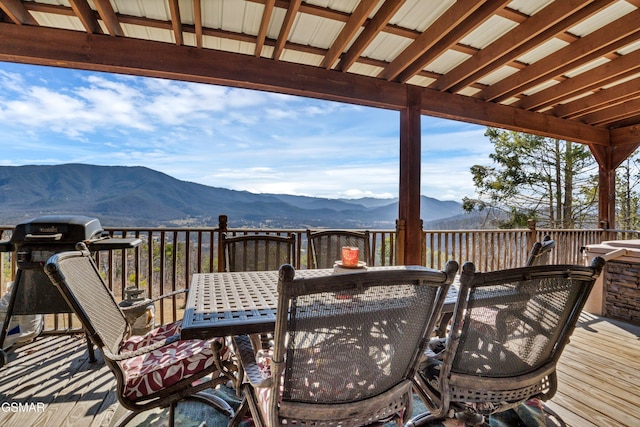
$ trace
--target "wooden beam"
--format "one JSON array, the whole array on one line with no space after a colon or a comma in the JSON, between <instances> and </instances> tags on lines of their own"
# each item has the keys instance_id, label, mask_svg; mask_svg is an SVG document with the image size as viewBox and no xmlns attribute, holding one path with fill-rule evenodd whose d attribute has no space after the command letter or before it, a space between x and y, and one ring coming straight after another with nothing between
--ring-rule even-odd
<instances>
[{"instance_id":1,"label":"wooden beam","mask_svg":"<svg viewBox=\"0 0 640 427\"><path fill-rule=\"evenodd\" d=\"M573 118L582 116L586 114L606 108L621 102L640 96L640 79L638 78L599 91L592 95L580 98L574 101L559 105L553 109L552 114L564 118Z\"/></svg>"},{"instance_id":2,"label":"wooden beam","mask_svg":"<svg viewBox=\"0 0 640 427\"><path fill-rule=\"evenodd\" d=\"M590 126L574 121L565 120L548 114L535 113L500 104L488 103L474 98L442 92L435 91L431 89L424 89L422 100L422 110L423 114L449 119L463 121L521 132L525 132L585 144L609 145L609 131L604 128Z\"/></svg>"},{"instance_id":3,"label":"wooden beam","mask_svg":"<svg viewBox=\"0 0 640 427\"><path fill-rule=\"evenodd\" d=\"M404 70L426 52L434 47L434 45L449 35L474 12L482 5L483 0L472 0L465 2L457 2L445 11L434 23L430 25L428 31L423 32L407 47L383 70L377 76L387 80L393 80Z\"/></svg>"},{"instance_id":4,"label":"wooden beam","mask_svg":"<svg viewBox=\"0 0 640 427\"><path fill-rule=\"evenodd\" d=\"M405 225L404 244L404 257L403 264L408 265L422 265L422 223L420 217L420 202L421 196L420 192L421 158L421 102L422 92L419 88L412 86L407 86L407 106L400 111L400 168L399 191L399 210L398 217Z\"/></svg>"},{"instance_id":5,"label":"wooden beam","mask_svg":"<svg viewBox=\"0 0 640 427\"><path fill-rule=\"evenodd\" d=\"M327 53L321 62L320 67L327 69L331 68L366 20L378 3L378 0L362 0L358 5L351 15L347 23L342 29L330 47Z\"/></svg>"},{"instance_id":6,"label":"wooden beam","mask_svg":"<svg viewBox=\"0 0 640 427\"><path fill-rule=\"evenodd\" d=\"M301 0L291 0L287 9L283 23L278 36L272 58L276 60L279 60L283 50L289 37L293 24L301 4Z\"/></svg>"},{"instance_id":7,"label":"wooden beam","mask_svg":"<svg viewBox=\"0 0 640 427\"><path fill-rule=\"evenodd\" d=\"M630 126L613 129L610 131L611 137L611 146L620 146L630 144L635 144L640 142L640 125L632 125Z\"/></svg>"},{"instance_id":8,"label":"wooden beam","mask_svg":"<svg viewBox=\"0 0 640 427\"><path fill-rule=\"evenodd\" d=\"M196 45L199 49L203 47L203 36L202 17L202 13L201 0L193 0L194 19L195 35L196 41Z\"/></svg>"},{"instance_id":9,"label":"wooden beam","mask_svg":"<svg viewBox=\"0 0 640 427\"><path fill-rule=\"evenodd\" d=\"M441 38L414 61L406 64L402 64L403 71L399 73L395 79L401 82L406 82L422 70L430 62L452 47L460 40L495 14L497 10L501 9L511 1L505 0L488 0L481 3L477 9L457 25L453 25L446 30L446 35ZM466 7L466 3L461 2L457 2L453 7Z\"/></svg>"},{"instance_id":10,"label":"wooden beam","mask_svg":"<svg viewBox=\"0 0 640 427\"><path fill-rule=\"evenodd\" d=\"M94 4L101 18L107 27L108 31L111 36L123 36L124 34L119 21L109 0L94 0Z\"/></svg>"},{"instance_id":11,"label":"wooden beam","mask_svg":"<svg viewBox=\"0 0 640 427\"><path fill-rule=\"evenodd\" d=\"M335 68L341 71L347 71L360 57L362 53L378 34L385 28L389 21L407 0L386 0L372 19L366 25L364 29L345 54Z\"/></svg>"},{"instance_id":12,"label":"wooden beam","mask_svg":"<svg viewBox=\"0 0 640 427\"><path fill-rule=\"evenodd\" d=\"M529 65L522 70L492 85L480 92L476 96L485 100L501 101L560 75L577 67L579 63L586 63L601 57L635 41L640 28L637 24L640 19L640 11L634 11L616 21L601 28L579 39L541 60Z\"/></svg>"},{"instance_id":13,"label":"wooden beam","mask_svg":"<svg viewBox=\"0 0 640 427\"><path fill-rule=\"evenodd\" d=\"M0 0L0 8L15 24L20 25L31 25L38 26L38 23L28 11L20 0Z\"/></svg>"},{"instance_id":14,"label":"wooden beam","mask_svg":"<svg viewBox=\"0 0 640 427\"><path fill-rule=\"evenodd\" d=\"M70 5L73 10L75 15L80 20L86 31L90 34L102 34L104 33L102 29L99 24L98 20L95 13L91 8L86 0L69 0Z\"/></svg>"},{"instance_id":15,"label":"wooden beam","mask_svg":"<svg viewBox=\"0 0 640 427\"><path fill-rule=\"evenodd\" d=\"M265 43L268 26L269 25L275 4L275 0L268 0L265 1L263 13L261 19L260 27L258 32L254 54L256 57L260 57Z\"/></svg>"},{"instance_id":16,"label":"wooden beam","mask_svg":"<svg viewBox=\"0 0 640 427\"><path fill-rule=\"evenodd\" d=\"M616 166L612 165L611 147L605 147L601 146L589 145L591 151L599 166L598 179L598 209L599 227L611 229L615 228L615 170Z\"/></svg>"},{"instance_id":17,"label":"wooden beam","mask_svg":"<svg viewBox=\"0 0 640 427\"><path fill-rule=\"evenodd\" d=\"M520 57L529 51L537 47L557 34L562 32L597 12L614 0L599 0L584 8L585 0L566 0L551 6L547 6L487 46L436 81L430 87L441 91L448 90L455 93L477 80L505 64Z\"/></svg>"},{"instance_id":18,"label":"wooden beam","mask_svg":"<svg viewBox=\"0 0 640 427\"><path fill-rule=\"evenodd\" d=\"M263 90L400 111L407 106L405 85L364 76L246 55L130 38L129 39L65 30L0 23L0 60L14 62L128 74ZM422 91L422 114L548 136L581 143L609 145L609 130L558 118L553 116L522 110L509 106L485 102L471 97L417 88Z\"/></svg>"},{"instance_id":19,"label":"wooden beam","mask_svg":"<svg viewBox=\"0 0 640 427\"><path fill-rule=\"evenodd\" d=\"M172 27L175 39L175 43L179 46L184 44L183 39L182 24L178 0L169 0L170 13L171 17Z\"/></svg>"},{"instance_id":20,"label":"wooden beam","mask_svg":"<svg viewBox=\"0 0 640 427\"><path fill-rule=\"evenodd\" d=\"M537 109L552 105L577 95L619 80L627 76L634 75L640 71L640 50L636 50L628 54L619 56L618 58L571 78L569 78L558 84L526 97L517 103L517 107L525 109Z\"/></svg>"},{"instance_id":21,"label":"wooden beam","mask_svg":"<svg viewBox=\"0 0 640 427\"><path fill-rule=\"evenodd\" d=\"M629 99L616 105L613 104L609 105L609 108L583 115L580 121L594 125L608 126L609 124L623 120L628 117L636 117L640 108L640 99L636 97L635 99Z\"/></svg>"}]
</instances>

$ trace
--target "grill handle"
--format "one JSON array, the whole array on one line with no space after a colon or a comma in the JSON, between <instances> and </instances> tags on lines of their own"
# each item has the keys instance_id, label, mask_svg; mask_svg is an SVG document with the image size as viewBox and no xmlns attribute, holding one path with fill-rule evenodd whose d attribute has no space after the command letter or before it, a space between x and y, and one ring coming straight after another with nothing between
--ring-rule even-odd
<instances>
[{"instance_id":1,"label":"grill handle","mask_svg":"<svg viewBox=\"0 0 640 427\"><path fill-rule=\"evenodd\" d=\"M40 240L38 241L47 240L53 240L57 241L62 239L62 233L55 233L57 234L44 235L40 235L26 234L25 236L25 240Z\"/></svg>"}]
</instances>

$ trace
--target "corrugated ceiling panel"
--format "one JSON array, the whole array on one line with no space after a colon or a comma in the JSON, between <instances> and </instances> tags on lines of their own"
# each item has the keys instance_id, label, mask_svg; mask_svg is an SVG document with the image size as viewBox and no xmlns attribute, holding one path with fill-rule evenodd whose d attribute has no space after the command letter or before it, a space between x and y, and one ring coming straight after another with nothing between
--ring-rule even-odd
<instances>
[{"instance_id":1,"label":"corrugated ceiling panel","mask_svg":"<svg viewBox=\"0 0 640 427\"><path fill-rule=\"evenodd\" d=\"M274 40L277 39L282 26L286 15L286 10L279 8L274 8L268 27L267 33L267 37Z\"/></svg>"},{"instance_id":2,"label":"corrugated ceiling panel","mask_svg":"<svg viewBox=\"0 0 640 427\"><path fill-rule=\"evenodd\" d=\"M137 0L138 3L140 3L142 10L144 16L151 19L155 19L163 21L171 21L171 14L168 2L164 1L148 0Z\"/></svg>"},{"instance_id":3,"label":"corrugated ceiling panel","mask_svg":"<svg viewBox=\"0 0 640 427\"><path fill-rule=\"evenodd\" d=\"M181 22L185 24L193 25L195 24L194 19L194 15L193 0L179 0L179 7L181 19Z\"/></svg>"},{"instance_id":4,"label":"corrugated ceiling panel","mask_svg":"<svg viewBox=\"0 0 640 427\"><path fill-rule=\"evenodd\" d=\"M115 13L134 16L145 16L144 11L144 6L141 0L110 0Z\"/></svg>"},{"instance_id":5,"label":"corrugated ceiling panel","mask_svg":"<svg viewBox=\"0 0 640 427\"><path fill-rule=\"evenodd\" d=\"M635 10L635 7L625 1L617 1L608 7L582 22L569 29L568 32L577 36L583 37L625 15Z\"/></svg>"},{"instance_id":6,"label":"corrugated ceiling panel","mask_svg":"<svg viewBox=\"0 0 640 427\"><path fill-rule=\"evenodd\" d=\"M244 13L244 19L242 28L243 28L242 32L246 34L257 36L259 32L261 22L264 11L264 6L260 4L248 2L246 6Z\"/></svg>"},{"instance_id":7,"label":"corrugated ceiling panel","mask_svg":"<svg viewBox=\"0 0 640 427\"><path fill-rule=\"evenodd\" d=\"M295 20L290 34L288 40L295 43L328 49L344 26L345 24L341 22L307 14L298 14Z\"/></svg>"},{"instance_id":8,"label":"corrugated ceiling panel","mask_svg":"<svg viewBox=\"0 0 640 427\"><path fill-rule=\"evenodd\" d=\"M305 0L304 3L319 6L323 8L327 8L347 13L352 13L361 1L359 0Z\"/></svg>"},{"instance_id":9,"label":"corrugated ceiling panel","mask_svg":"<svg viewBox=\"0 0 640 427\"><path fill-rule=\"evenodd\" d=\"M155 28L145 27L137 25L127 24L120 24L125 35L125 36L134 38L172 43L175 43L175 39L173 31L169 30Z\"/></svg>"},{"instance_id":10,"label":"corrugated ceiling panel","mask_svg":"<svg viewBox=\"0 0 640 427\"><path fill-rule=\"evenodd\" d=\"M218 27L224 30L235 32L242 33L244 29L244 17L246 12L246 8L249 3L240 1L233 1L225 0L222 4L222 9L217 13L221 13L220 19L222 20ZM207 3L206 1L201 3Z\"/></svg>"},{"instance_id":11,"label":"corrugated ceiling panel","mask_svg":"<svg viewBox=\"0 0 640 427\"><path fill-rule=\"evenodd\" d=\"M607 89L626 82L631 80L640 79L640 73L638 73L623 79L621 79L615 82L608 85L602 86L603 89ZM638 87L640 87L640 80L639 82Z\"/></svg>"},{"instance_id":12,"label":"corrugated ceiling panel","mask_svg":"<svg viewBox=\"0 0 640 427\"><path fill-rule=\"evenodd\" d=\"M496 83L518 72L518 69L510 66L503 66L488 74L479 80L478 79L478 83L486 85L491 85Z\"/></svg>"},{"instance_id":13,"label":"corrugated ceiling panel","mask_svg":"<svg viewBox=\"0 0 640 427\"><path fill-rule=\"evenodd\" d=\"M390 24L397 25L406 28L419 31L423 31L437 19L445 11L455 3L455 1L449 0L408 0L398 11L390 21ZM426 3L429 5L425 7Z\"/></svg>"},{"instance_id":14,"label":"corrugated ceiling panel","mask_svg":"<svg viewBox=\"0 0 640 427\"><path fill-rule=\"evenodd\" d=\"M210 1L201 2L201 6L202 22L203 27L218 29L222 28L223 9L223 5L226 3L225 0L208 0ZM232 7L235 3L237 7L241 2L232 2Z\"/></svg>"},{"instance_id":15,"label":"corrugated ceiling panel","mask_svg":"<svg viewBox=\"0 0 640 427\"><path fill-rule=\"evenodd\" d=\"M373 77L377 76L383 69L382 67L378 67L371 65L359 63L356 62L349 68L348 72L350 73L368 76Z\"/></svg>"},{"instance_id":16,"label":"corrugated ceiling panel","mask_svg":"<svg viewBox=\"0 0 640 427\"><path fill-rule=\"evenodd\" d=\"M444 74L457 66L466 60L471 56L468 54L453 50L449 49L424 68L427 71L436 72L434 73Z\"/></svg>"},{"instance_id":17,"label":"corrugated ceiling panel","mask_svg":"<svg viewBox=\"0 0 640 427\"><path fill-rule=\"evenodd\" d=\"M548 5L554 2L554 0L515 0L506 5L511 9L518 11L528 16L532 16ZM563 0L555 0L558 1L565 1Z\"/></svg>"},{"instance_id":18,"label":"corrugated ceiling panel","mask_svg":"<svg viewBox=\"0 0 640 427\"><path fill-rule=\"evenodd\" d=\"M194 33L186 32L184 33L183 34L183 43L185 46L189 46L196 47L197 43L196 38Z\"/></svg>"},{"instance_id":19,"label":"corrugated ceiling panel","mask_svg":"<svg viewBox=\"0 0 640 427\"><path fill-rule=\"evenodd\" d=\"M479 49L481 49L487 46L500 37L505 34L518 25L516 22L494 15L462 39L460 41L461 44L467 45Z\"/></svg>"},{"instance_id":20,"label":"corrugated ceiling panel","mask_svg":"<svg viewBox=\"0 0 640 427\"><path fill-rule=\"evenodd\" d=\"M553 86L559 83L559 81L555 80L549 80L534 87L524 92L523 93L528 96Z\"/></svg>"},{"instance_id":21,"label":"corrugated ceiling panel","mask_svg":"<svg viewBox=\"0 0 640 427\"><path fill-rule=\"evenodd\" d=\"M581 66L571 70L564 74L568 77L574 77L587 71L611 61L606 58L600 58L589 62Z\"/></svg>"},{"instance_id":22,"label":"corrugated ceiling panel","mask_svg":"<svg viewBox=\"0 0 640 427\"><path fill-rule=\"evenodd\" d=\"M435 81L435 79L423 76L417 75L415 75L408 80L408 83L414 85L423 87L427 87Z\"/></svg>"},{"instance_id":23,"label":"corrugated ceiling panel","mask_svg":"<svg viewBox=\"0 0 640 427\"><path fill-rule=\"evenodd\" d=\"M255 43L250 43L238 41L203 35L203 46L204 48L220 50L233 53L241 53L249 55L253 55L255 48Z\"/></svg>"},{"instance_id":24,"label":"corrugated ceiling panel","mask_svg":"<svg viewBox=\"0 0 640 427\"><path fill-rule=\"evenodd\" d=\"M527 64L531 64L536 62L561 49L569 45L569 43L560 39L556 38L552 38L523 55L516 59L520 62Z\"/></svg>"},{"instance_id":25,"label":"corrugated ceiling panel","mask_svg":"<svg viewBox=\"0 0 640 427\"><path fill-rule=\"evenodd\" d=\"M281 60L295 63L308 65L319 66L323 59L323 56L319 55L315 55L310 53L306 53L298 51L294 51L289 49L284 49L281 56Z\"/></svg>"},{"instance_id":26,"label":"corrugated ceiling panel","mask_svg":"<svg viewBox=\"0 0 640 427\"><path fill-rule=\"evenodd\" d=\"M618 50L617 52L623 55L629 54L630 53L636 50L640 49L640 41L638 41L628 45L623 48Z\"/></svg>"},{"instance_id":27,"label":"corrugated ceiling panel","mask_svg":"<svg viewBox=\"0 0 640 427\"><path fill-rule=\"evenodd\" d=\"M66 29L70 30L85 31L84 27L79 19L75 17L58 15L51 14L31 11L31 15L41 26L48 27Z\"/></svg>"},{"instance_id":28,"label":"corrugated ceiling panel","mask_svg":"<svg viewBox=\"0 0 640 427\"><path fill-rule=\"evenodd\" d=\"M362 56L374 59L390 62L394 59L408 46L412 43L412 40L403 37L388 33L381 32L376 36L363 52Z\"/></svg>"},{"instance_id":29,"label":"corrugated ceiling panel","mask_svg":"<svg viewBox=\"0 0 640 427\"><path fill-rule=\"evenodd\" d=\"M481 89L469 86L457 92L457 94L463 95L466 96L473 96L477 93L481 91Z\"/></svg>"}]
</instances>

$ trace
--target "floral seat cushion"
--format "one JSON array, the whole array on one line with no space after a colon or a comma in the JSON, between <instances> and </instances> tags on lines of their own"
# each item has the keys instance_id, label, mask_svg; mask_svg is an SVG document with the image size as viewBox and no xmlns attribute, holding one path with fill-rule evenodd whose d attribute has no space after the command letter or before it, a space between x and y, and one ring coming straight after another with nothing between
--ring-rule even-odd
<instances>
[{"instance_id":1,"label":"floral seat cushion","mask_svg":"<svg viewBox=\"0 0 640 427\"><path fill-rule=\"evenodd\" d=\"M229 360L230 352L224 344L224 338L216 338L212 340L187 340L175 342L148 353L119 362L125 375L124 397L134 401L173 385L181 380L210 367L214 362L214 355L210 346L212 341L218 341L223 345L221 356L223 360ZM180 333L181 320L173 323L159 327L142 336L133 336L123 343L121 352L134 351L143 347L157 343Z\"/></svg>"}]
</instances>

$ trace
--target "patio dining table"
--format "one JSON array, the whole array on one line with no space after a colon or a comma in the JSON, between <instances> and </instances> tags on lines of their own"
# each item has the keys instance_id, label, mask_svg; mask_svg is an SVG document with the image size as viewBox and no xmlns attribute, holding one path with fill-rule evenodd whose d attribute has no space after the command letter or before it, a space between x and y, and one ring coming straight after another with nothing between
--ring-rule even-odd
<instances>
[{"instance_id":1,"label":"patio dining table","mask_svg":"<svg viewBox=\"0 0 640 427\"><path fill-rule=\"evenodd\" d=\"M248 272L219 272L194 274L190 285L181 332L181 339L206 339L218 336L231 336L241 334L250 334L269 333L274 331L278 298L277 290L279 271L250 271ZM334 274L334 269L304 269L296 271L296 278L310 278ZM452 313L457 299L457 286L454 281L447 295L442 313ZM368 267L367 270L412 269L427 269L420 266L386 266L382 267Z\"/></svg>"}]
</instances>

